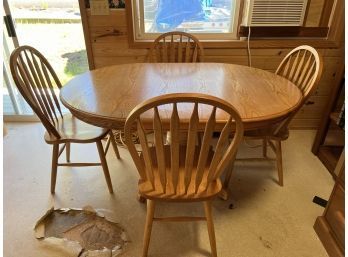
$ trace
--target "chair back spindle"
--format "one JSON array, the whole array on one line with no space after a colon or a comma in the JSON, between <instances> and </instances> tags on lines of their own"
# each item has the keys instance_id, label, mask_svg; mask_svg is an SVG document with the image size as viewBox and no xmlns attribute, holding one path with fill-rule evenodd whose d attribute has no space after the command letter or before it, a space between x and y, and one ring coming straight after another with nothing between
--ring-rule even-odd
<instances>
[{"instance_id":1,"label":"chair back spindle","mask_svg":"<svg viewBox=\"0 0 348 257\"><path fill-rule=\"evenodd\" d=\"M59 90L62 86L57 76L52 67L44 56L39 51L32 47L28 46L21 46L13 51L10 58L10 64L11 72L17 87L23 97L40 119L48 132L58 138L61 138L56 128L59 124L59 119L64 117L63 116L59 100L55 92L55 88L56 86Z\"/></svg>"},{"instance_id":2,"label":"chair back spindle","mask_svg":"<svg viewBox=\"0 0 348 257\"><path fill-rule=\"evenodd\" d=\"M192 35L188 33L182 32L169 32L161 35L155 40L153 45L150 51L149 56L150 62L159 63L187 63L204 62L204 51L202 45L197 38Z\"/></svg>"}]
</instances>

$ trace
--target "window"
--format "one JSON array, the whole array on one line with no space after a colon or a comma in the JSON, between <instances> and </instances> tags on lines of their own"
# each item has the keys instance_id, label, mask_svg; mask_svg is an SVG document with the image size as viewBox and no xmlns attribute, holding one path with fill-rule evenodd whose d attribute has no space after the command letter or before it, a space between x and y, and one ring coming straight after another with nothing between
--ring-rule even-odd
<instances>
[{"instance_id":1,"label":"window","mask_svg":"<svg viewBox=\"0 0 348 257\"><path fill-rule=\"evenodd\" d=\"M170 0L132 0L133 8L134 24L135 36L135 40L148 40L156 38L160 34L171 31L184 31L195 35L202 40L206 39L209 40L233 39L237 38L237 29L239 13L239 0L178 0L174 1Z\"/></svg>"}]
</instances>

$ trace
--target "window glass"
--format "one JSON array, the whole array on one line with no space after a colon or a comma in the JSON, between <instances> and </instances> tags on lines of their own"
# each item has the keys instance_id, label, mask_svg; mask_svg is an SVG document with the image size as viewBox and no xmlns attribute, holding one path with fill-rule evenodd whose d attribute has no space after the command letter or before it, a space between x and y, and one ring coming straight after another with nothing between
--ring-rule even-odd
<instances>
[{"instance_id":1,"label":"window glass","mask_svg":"<svg viewBox=\"0 0 348 257\"><path fill-rule=\"evenodd\" d=\"M161 33L175 30L184 31L192 33L230 33L233 21L235 0L178 0L174 1L170 0L144 0L144 25L145 33Z\"/></svg>"},{"instance_id":2,"label":"window glass","mask_svg":"<svg viewBox=\"0 0 348 257\"><path fill-rule=\"evenodd\" d=\"M212 34L229 34L229 38L233 34L235 37L236 24L238 15L237 11L239 0L175 0L140 0L138 1L133 1L134 12L136 25L137 38L155 38L154 34L158 34L171 31L183 31L194 34L199 34L202 40L203 34L207 35Z\"/></svg>"}]
</instances>

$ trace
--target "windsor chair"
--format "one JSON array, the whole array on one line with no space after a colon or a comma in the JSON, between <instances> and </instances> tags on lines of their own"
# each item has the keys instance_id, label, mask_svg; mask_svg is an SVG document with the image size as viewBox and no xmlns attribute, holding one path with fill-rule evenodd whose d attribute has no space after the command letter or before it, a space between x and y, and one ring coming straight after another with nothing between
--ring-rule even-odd
<instances>
[{"instance_id":1,"label":"windsor chair","mask_svg":"<svg viewBox=\"0 0 348 257\"><path fill-rule=\"evenodd\" d=\"M246 131L244 137L252 139L262 139L263 158L252 158L255 159L260 159L275 160L277 164L278 176L278 182L280 186L283 186L283 170L282 157L281 142L285 140L289 137L289 124L296 114L307 101L310 96L315 92L321 77L323 68L323 61L321 56L312 46L304 45L296 48L287 54L278 67L275 73L276 74L287 79L299 88L302 93L302 99L299 105L280 122L267 127L254 130ZM267 149L269 145L275 154L276 158L272 159L267 156ZM226 188L229 182L230 175L228 174L224 183ZM239 158L235 160L250 160L250 158ZM229 169L228 173L233 172Z\"/></svg>"},{"instance_id":2,"label":"windsor chair","mask_svg":"<svg viewBox=\"0 0 348 257\"><path fill-rule=\"evenodd\" d=\"M54 89L56 87L61 90L62 85L52 67L45 57L40 52L34 48L29 46L21 46L13 51L10 58L10 65L12 76L19 91L37 116L38 116L46 130L44 138L47 143L53 145L51 177L51 194L55 193L57 170L58 166L102 166L109 192L113 194L113 189L108 167L105 157L111 142L118 160L120 157L116 143L110 130L97 127L83 122L70 114L63 115L59 100ZM74 163L70 162L70 149L71 143L77 143L81 144L90 143L96 143L101 163ZM59 163L58 160L65 148L66 152L66 163ZM108 140L104 149L102 141L109 134Z\"/></svg>"},{"instance_id":3,"label":"windsor chair","mask_svg":"<svg viewBox=\"0 0 348 257\"><path fill-rule=\"evenodd\" d=\"M165 33L159 36L154 42L150 50L149 54L149 58L150 62L159 63L187 63L204 62L204 50L202 45L196 37L188 33L176 31L172 32Z\"/></svg>"},{"instance_id":4,"label":"windsor chair","mask_svg":"<svg viewBox=\"0 0 348 257\"><path fill-rule=\"evenodd\" d=\"M152 226L153 221L207 221L212 256L217 256L214 228L211 205L212 199L218 195L223 188L219 177L228 164L232 162L236 154L238 146L243 137L243 124L239 114L234 107L224 100L209 95L186 93L174 93L151 98L136 106L127 118L125 126L125 136L126 144L140 176L138 187L140 195L147 200L147 213L144 237L143 257L147 256ZM204 202L205 217L154 217L156 201L177 202L189 202L200 201ZM220 133L214 150L212 146L213 133L217 128L216 116L224 112L225 122L219 124ZM138 152L132 139L132 131L137 131L141 147L141 153ZM186 131L188 140L180 144L179 136L181 131ZM147 137L150 130L155 138L153 146L149 146ZM172 139L170 144L165 144L164 135L170 131ZM202 142L198 144L196 135L200 131L204 131ZM182 113L191 113L189 121L180 119ZM144 130L145 124L148 129L151 122L153 129ZM231 131L234 131L234 138L230 140Z\"/></svg>"}]
</instances>

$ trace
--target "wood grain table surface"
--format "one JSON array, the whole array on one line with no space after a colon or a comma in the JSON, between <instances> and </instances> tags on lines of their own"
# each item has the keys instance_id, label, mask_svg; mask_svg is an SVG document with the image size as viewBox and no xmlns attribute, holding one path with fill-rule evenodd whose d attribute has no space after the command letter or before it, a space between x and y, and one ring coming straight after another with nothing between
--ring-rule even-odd
<instances>
[{"instance_id":1,"label":"wood grain table surface","mask_svg":"<svg viewBox=\"0 0 348 257\"><path fill-rule=\"evenodd\" d=\"M229 102L237 109L241 116L246 130L262 127L277 122L285 117L297 108L302 98L300 90L292 83L284 78L264 70L231 64L213 63L137 63L111 66L86 72L73 78L61 89L60 98L63 104L78 118L86 122L100 127L122 129L128 115L135 106L145 100L158 95L181 92L194 93L202 93L216 96ZM224 120L224 113L217 113L217 121ZM199 112L204 119L205 113L204 108ZM206 116L210 114L207 109Z\"/></svg>"}]
</instances>

